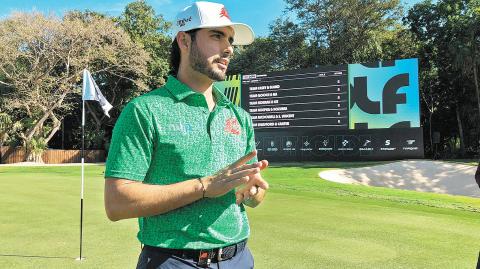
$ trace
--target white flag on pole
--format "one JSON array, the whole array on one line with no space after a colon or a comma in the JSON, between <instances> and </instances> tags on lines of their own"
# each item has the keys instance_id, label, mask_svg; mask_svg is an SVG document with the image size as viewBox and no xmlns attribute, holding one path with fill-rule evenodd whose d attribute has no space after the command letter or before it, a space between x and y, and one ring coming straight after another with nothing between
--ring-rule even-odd
<instances>
[{"instance_id":1,"label":"white flag on pole","mask_svg":"<svg viewBox=\"0 0 480 269\"><path fill-rule=\"evenodd\" d=\"M103 111L106 116L110 117L108 113L112 108L113 106L107 101L97 85L94 80L90 73L87 69L84 69L83 74L83 80L82 99L85 100L94 100L99 102Z\"/></svg>"}]
</instances>

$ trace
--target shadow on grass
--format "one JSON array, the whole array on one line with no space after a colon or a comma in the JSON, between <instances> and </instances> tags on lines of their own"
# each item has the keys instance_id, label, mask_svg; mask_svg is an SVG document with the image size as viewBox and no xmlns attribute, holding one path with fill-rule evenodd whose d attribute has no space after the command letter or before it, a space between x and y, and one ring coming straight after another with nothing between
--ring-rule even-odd
<instances>
[{"instance_id":1,"label":"shadow on grass","mask_svg":"<svg viewBox=\"0 0 480 269\"><path fill-rule=\"evenodd\" d=\"M443 160L438 160L441 161L453 163L458 163L468 165L477 166L479 161L477 160L479 159L447 159Z\"/></svg>"},{"instance_id":2,"label":"shadow on grass","mask_svg":"<svg viewBox=\"0 0 480 269\"><path fill-rule=\"evenodd\" d=\"M11 254L4 254L0 253L0 257L5 257L24 258L32 258L51 259L61 259L74 260L76 259L75 257L71 257L53 256L48 256L30 255Z\"/></svg>"}]
</instances>

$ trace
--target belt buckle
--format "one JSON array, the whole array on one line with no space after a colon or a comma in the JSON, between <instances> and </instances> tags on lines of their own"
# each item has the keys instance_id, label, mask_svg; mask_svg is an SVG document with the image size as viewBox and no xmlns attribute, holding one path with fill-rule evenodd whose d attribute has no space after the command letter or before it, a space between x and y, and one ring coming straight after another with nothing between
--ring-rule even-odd
<instances>
[{"instance_id":1,"label":"belt buckle","mask_svg":"<svg viewBox=\"0 0 480 269\"><path fill-rule=\"evenodd\" d=\"M199 253L198 261L197 265L204 268L209 267L211 263L211 256L209 251L205 251L201 250Z\"/></svg>"},{"instance_id":2,"label":"belt buckle","mask_svg":"<svg viewBox=\"0 0 480 269\"><path fill-rule=\"evenodd\" d=\"M223 248L219 248L217 254L217 261L220 261L218 262L222 261L222 258Z\"/></svg>"}]
</instances>

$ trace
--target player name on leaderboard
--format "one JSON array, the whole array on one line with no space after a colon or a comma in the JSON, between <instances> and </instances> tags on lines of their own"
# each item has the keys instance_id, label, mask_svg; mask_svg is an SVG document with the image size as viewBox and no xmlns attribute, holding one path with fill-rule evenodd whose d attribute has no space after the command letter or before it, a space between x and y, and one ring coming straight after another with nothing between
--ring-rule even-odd
<instances>
[{"instance_id":1,"label":"player name on leaderboard","mask_svg":"<svg viewBox=\"0 0 480 269\"><path fill-rule=\"evenodd\" d=\"M248 92L244 96L242 102L252 116L253 124L256 129L268 129L287 128L291 129L311 127L324 127L330 129L348 129L348 103L347 66L334 66L318 69L308 69L285 72L273 72L265 74L242 75L242 90Z\"/></svg>"}]
</instances>

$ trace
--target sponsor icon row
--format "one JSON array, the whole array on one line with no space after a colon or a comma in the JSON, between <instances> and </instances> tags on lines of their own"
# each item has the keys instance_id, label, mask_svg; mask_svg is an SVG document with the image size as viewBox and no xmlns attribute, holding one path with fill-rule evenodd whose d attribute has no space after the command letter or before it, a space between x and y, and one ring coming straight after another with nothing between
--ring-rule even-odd
<instances>
[{"instance_id":1,"label":"sponsor icon row","mask_svg":"<svg viewBox=\"0 0 480 269\"><path fill-rule=\"evenodd\" d=\"M347 139L342 139L340 143L332 141L332 139L324 139L313 143L309 140L305 140L299 145L301 150L310 148L312 149L318 147L318 150L323 150L328 149L333 150L334 148L338 149L347 148L358 148L361 150L372 150L377 147L380 150L393 150L397 149L410 150L417 150L418 148L416 139L408 139L395 141L391 139L387 139L376 141L372 139L364 139L359 142ZM285 150L295 150L296 146L292 140L286 140L281 143L276 140L264 140L262 146L262 141L258 140L255 141L256 148L261 150L261 149L265 148L269 151L277 151L279 147Z\"/></svg>"}]
</instances>

